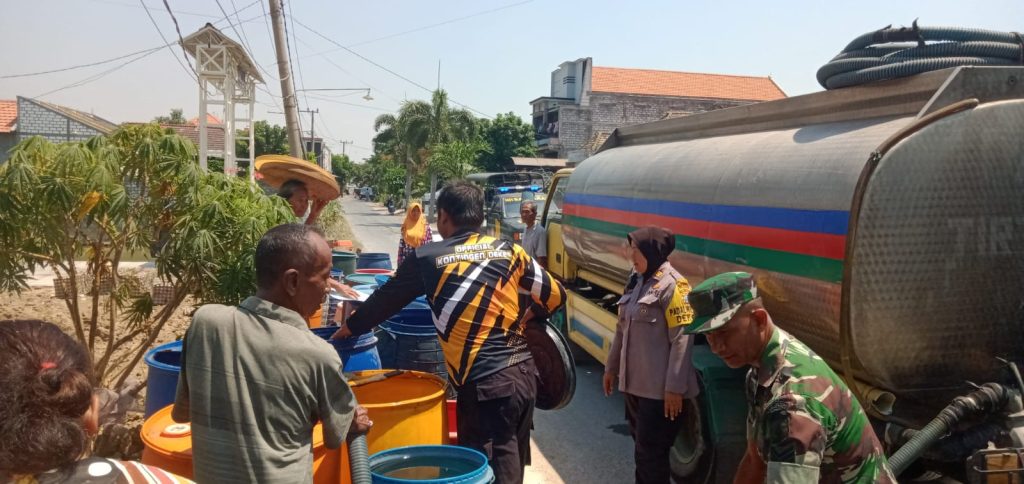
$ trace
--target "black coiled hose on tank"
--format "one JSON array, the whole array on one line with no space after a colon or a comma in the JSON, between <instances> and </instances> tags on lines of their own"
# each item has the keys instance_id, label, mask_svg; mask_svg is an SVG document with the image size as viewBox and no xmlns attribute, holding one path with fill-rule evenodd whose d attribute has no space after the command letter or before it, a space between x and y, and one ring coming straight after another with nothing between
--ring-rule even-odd
<instances>
[{"instance_id":1,"label":"black coiled hose on tank","mask_svg":"<svg viewBox=\"0 0 1024 484\"><path fill-rule=\"evenodd\" d=\"M993 383L987 383L968 395L958 397L940 412L939 415L918 432L888 459L893 473L897 478L912 463L941 438L948 433L953 426L966 416L973 416L992 413L1003 409L1010 400L1013 395L1012 391L1001 385Z\"/></svg>"},{"instance_id":2,"label":"black coiled hose on tank","mask_svg":"<svg viewBox=\"0 0 1024 484\"><path fill-rule=\"evenodd\" d=\"M351 484L371 484L372 478L368 460L368 447L366 435L362 434L350 439L348 443L350 466Z\"/></svg>"},{"instance_id":3,"label":"black coiled hose on tank","mask_svg":"<svg viewBox=\"0 0 1024 484\"><path fill-rule=\"evenodd\" d=\"M1024 65L1024 38L1020 33L949 27L918 27L915 19L912 27L894 28L890 26L860 36L845 47L842 52L818 70L817 81L827 89L836 89L876 81L899 78L939 69L961 66L977 65L992 66Z\"/></svg>"}]
</instances>

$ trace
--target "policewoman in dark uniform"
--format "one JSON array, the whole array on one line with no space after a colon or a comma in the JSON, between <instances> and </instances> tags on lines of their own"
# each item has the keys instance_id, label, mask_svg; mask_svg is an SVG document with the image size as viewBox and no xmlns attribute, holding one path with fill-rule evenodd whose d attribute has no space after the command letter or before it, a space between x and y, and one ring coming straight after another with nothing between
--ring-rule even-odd
<instances>
[{"instance_id":1,"label":"policewoman in dark uniform","mask_svg":"<svg viewBox=\"0 0 1024 484\"><path fill-rule=\"evenodd\" d=\"M691 362L693 339L682 331L692 321L693 313L686 301L690 288L686 279L675 270L667 260L675 247L675 239L670 231L657 227L645 227L628 234L629 253L634 268L619 304L617 330L606 362L603 383L605 395L610 395L617 379L619 389L625 396L626 417L635 443L635 478L637 483L670 483L669 452L682 425L681 413L684 399L696 397L698 390L697 378Z\"/></svg>"}]
</instances>

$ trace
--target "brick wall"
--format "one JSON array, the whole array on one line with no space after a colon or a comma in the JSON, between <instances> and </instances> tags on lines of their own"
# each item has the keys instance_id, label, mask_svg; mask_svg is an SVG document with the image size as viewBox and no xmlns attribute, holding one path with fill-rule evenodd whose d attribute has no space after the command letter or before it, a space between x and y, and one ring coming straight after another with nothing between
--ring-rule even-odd
<instances>
[{"instance_id":1,"label":"brick wall","mask_svg":"<svg viewBox=\"0 0 1024 484\"><path fill-rule=\"evenodd\" d=\"M55 143L70 141L85 140L102 133L96 130L48 109L42 107L24 98L18 97L18 110L17 129L19 141L26 138L37 135L42 136Z\"/></svg>"},{"instance_id":2,"label":"brick wall","mask_svg":"<svg viewBox=\"0 0 1024 484\"><path fill-rule=\"evenodd\" d=\"M586 156L590 155L587 145L596 133L609 133L616 128L659 120L664 118L667 113L688 113L693 114L752 103L748 101L698 99L587 92L584 105L560 106L559 112L561 147L558 157L569 157L570 153L583 151Z\"/></svg>"},{"instance_id":3,"label":"brick wall","mask_svg":"<svg viewBox=\"0 0 1024 484\"><path fill-rule=\"evenodd\" d=\"M559 138L560 142L559 157L564 158L569 151L577 150L586 143L591 131L590 127L591 123L591 110L573 105L564 105L559 108Z\"/></svg>"},{"instance_id":4,"label":"brick wall","mask_svg":"<svg viewBox=\"0 0 1024 484\"><path fill-rule=\"evenodd\" d=\"M8 151L16 145L18 140L16 133L0 133L0 162L6 161L9 158Z\"/></svg>"},{"instance_id":5,"label":"brick wall","mask_svg":"<svg viewBox=\"0 0 1024 484\"><path fill-rule=\"evenodd\" d=\"M593 132L610 132L616 128L659 120L664 118L668 112L683 112L693 114L751 103L743 101L713 100L645 96L605 93L594 93L591 95L592 127Z\"/></svg>"}]
</instances>

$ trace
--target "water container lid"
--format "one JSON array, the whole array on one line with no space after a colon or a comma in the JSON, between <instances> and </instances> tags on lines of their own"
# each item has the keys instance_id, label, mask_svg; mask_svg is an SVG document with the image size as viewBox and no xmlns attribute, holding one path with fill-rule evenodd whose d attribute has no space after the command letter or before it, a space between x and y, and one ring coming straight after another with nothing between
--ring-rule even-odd
<instances>
[{"instance_id":1,"label":"water container lid","mask_svg":"<svg viewBox=\"0 0 1024 484\"><path fill-rule=\"evenodd\" d=\"M524 336L540 375L535 407L544 410L553 410L565 407L571 400L574 394L576 382L575 365L567 342L563 335L549 322L535 320L528 323L524 331Z\"/></svg>"},{"instance_id":2,"label":"water container lid","mask_svg":"<svg viewBox=\"0 0 1024 484\"><path fill-rule=\"evenodd\" d=\"M164 437L173 438L177 438L189 436L191 435L191 427L189 423L173 423L175 424L168 425L161 431L160 435Z\"/></svg>"}]
</instances>

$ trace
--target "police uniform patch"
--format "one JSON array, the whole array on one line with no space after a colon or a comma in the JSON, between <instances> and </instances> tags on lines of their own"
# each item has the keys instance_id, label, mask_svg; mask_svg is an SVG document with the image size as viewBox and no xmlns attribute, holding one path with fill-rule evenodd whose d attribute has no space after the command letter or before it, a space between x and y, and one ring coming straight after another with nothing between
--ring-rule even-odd
<instances>
[{"instance_id":1,"label":"police uniform patch","mask_svg":"<svg viewBox=\"0 0 1024 484\"><path fill-rule=\"evenodd\" d=\"M666 324L670 328L687 325L693 321L693 311L686 300L686 296L690 291L690 287L686 279L680 278L676 282L671 301L667 307L665 313Z\"/></svg>"}]
</instances>

